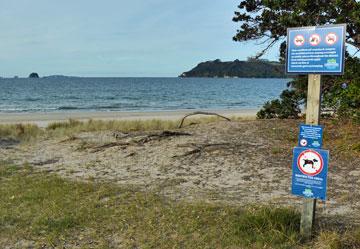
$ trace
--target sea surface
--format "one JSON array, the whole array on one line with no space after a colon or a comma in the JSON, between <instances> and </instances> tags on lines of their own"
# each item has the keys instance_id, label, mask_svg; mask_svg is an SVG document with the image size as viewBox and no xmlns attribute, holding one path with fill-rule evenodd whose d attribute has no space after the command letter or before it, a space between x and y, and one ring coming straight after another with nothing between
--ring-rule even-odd
<instances>
[{"instance_id":1,"label":"sea surface","mask_svg":"<svg viewBox=\"0 0 360 249\"><path fill-rule=\"evenodd\" d=\"M0 78L0 112L38 112L115 111L153 111L195 109L256 109L261 107L264 102L278 97L290 79L219 78L89 78L67 77L50 77L35 79L24 78L12 79Z\"/></svg>"}]
</instances>

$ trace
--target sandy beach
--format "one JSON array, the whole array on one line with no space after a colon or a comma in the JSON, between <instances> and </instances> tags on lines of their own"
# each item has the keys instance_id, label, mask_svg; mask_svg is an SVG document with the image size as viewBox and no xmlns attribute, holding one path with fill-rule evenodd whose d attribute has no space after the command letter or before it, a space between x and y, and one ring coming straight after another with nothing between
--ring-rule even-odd
<instances>
[{"instance_id":1,"label":"sandy beach","mask_svg":"<svg viewBox=\"0 0 360 249\"><path fill-rule=\"evenodd\" d=\"M64 112L42 113L0 113L0 124L14 124L18 123L35 124L41 127L45 127L49 124L55 122L62 122L70 119L74 119L82 121L86 121L90 119L97 120L147 120L151 119L172 120L180 119L187 114L194 112L196 110L177 110L175 111L164 111L142 112L99 112L101 111L93 112ZM257 109L236 109L232 110L206 110L206 112L214 112L229 117L233 117L233 116L253 119L256 115Z\"/></svg>"},{"instance_id":2,"label":"sandy beach","mask_svg":"<svg viewBox=\"0 0 360 249\"><path fill-rule=\"evenodd\" d=\"M142 130L126 132L121 130L107 130L87 131L83 129L79 131L73 126L73 133L61 133L35 138L29 143L19 141L13 138L4 138L0 144L0 152L3 161L8 161L20 166L27 163L38 170L54 173L62 177L81 181L91 179L98 181L115 183L121 186L136 186L146 189L161 189L161 193L171 198L188 200L201 199L211 202L232 203L243 205L248 203L267 204L272 203L285 206L294 205L300 208L300 199L290 195L291 163L291 151L296 142L296 134L300 120L235 120L230 122L222 121L187 125L180 129L160 130ZM344 131L328 123L325 143L327 148L332 148L331 170L329 172L329 200L326 206L321 205L321 215L354 215L360 206L358 199L347 195L352 190L354 196L358 196L359 192L353 189L354 184L359 184L359 159L356 152L346 155L341 149L342 139ZM186 113L179 112L166 115L162 112L152 116L139 115L127 116L123 118L176 118ZM351 135L357 140L356 129L350 129ZM50 117L43 115L50 119L41 122L53 121ZM237 113L226 112L230 116ZM112 118L105 115L101 118Z\"/></svg>"},{"instance_id":3,"label":"sandy beach","mask_svg":"<svg viewBox=\"0 0 360 249\"><path fill-rule=\"evenodd\" d=\"M134 206L142 209L133 211L137 214L149 209L149 197L152 192L160 198L160 203L186 203L185 207L205 202L208 210L214 210L217 218L220 212L214 206L245 209L249 206L283 208L287 210L301 210L303 200L291 194L291 182L292 148L296 145L298 128L303 119L283 120L266 120L232 119L231 121L206 119L195 121L189 121L180 129L177 125L178 121L168 120L179 118L190 112L179 112L133 113L82 113L21 115L19 114L3 115L2 122L17 122L34 123L42 125L71 118L86 120L90 118L103 120L122 119L127 122L70 122L52 125L46 129L33 126L2 126L0 141L0 162L9 166L2 166L1 177L3 183L2 208L14 202L5 217L39 214L39 190L44 196L40 202L43 208L54 207L55 211L47 211L44 219L48 221L47 213L57 212L59 204L64 206L59 214L63 218L64 209L71 203L69 214L80 212L79 204L90 209L84 213L92 215L95 211L105 216L111 206L118 213L119 203L128 205L122 209L127 210ZM331 148L331 164L329 168L327 202L317 202L317 220L329 227L336 223L338 227L355 226L360 225L360 191L354 187L360 185L360 156L358 148L359 134L359 127L344 123L340 125L329 120L325 122L324 148ZM13 240L0 237L0 248L29 248L37 238L26 241L18 247L6 247L1 245L14 244ZM239 116L250 117L252 112L217 111L227 117ZM94 240L94 234L89 234L84 228L83 234L75 235L73 241L86 237L85 243ZM155 219L151 226L159 221L159 213L163 213L157 206L149 210ZM105 223L104 227L117 225L122 221L112 220L118 216L111 214L111 221ZM89 190L104 191L101 195L88 196ZM128 236L121 233L118 241L125 241ZM139 194L143 194L146 198L138 205ZM24 202L35 207L31 214ZM144 224L143 219L150 215L145 215L134 225ZM122 200L117 199L111 204L111 193ZM93 206L82 200L86 200L97 201ZM14 176L15 169L19 169L22 173ZM103 205L105 212L99 212L98 207ZM165 120L161 121L144 120L153 118ZM128 194L122 190L127 189L133 191ZM19 210L18 206L23 207L27 211ZM42 203L43 198L51 204ZM130 248L116 246L107 248ZM203 217L203 208L200 215L194 217ZM172 214L174 209L166 207ZM31 218L24 217L26 223ZM133 196L135 201L128 202ZM24 196L24 190L30 194ZM79 248L71 245L67 248ZM53 198L57 197L56 206ZM109 190L104 186L112 186ZM194 206L190 206L191 214Z\"/></svg>"}]
</instances>

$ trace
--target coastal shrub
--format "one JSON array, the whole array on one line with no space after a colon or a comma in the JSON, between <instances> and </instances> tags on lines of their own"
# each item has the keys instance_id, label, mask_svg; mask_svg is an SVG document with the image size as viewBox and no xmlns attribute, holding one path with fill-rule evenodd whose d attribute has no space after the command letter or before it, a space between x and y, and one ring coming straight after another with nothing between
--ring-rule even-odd
<instances>
[{"instance_id":1,"label":"coastal shrub","mask_svg":"<svg viewBox=\"0 0 360 249\"><path fill-rule=\"evenodd\" d=\"M301 111L300 107L299 107L301 100L299 96L295 91L291 90L287 90L283 91L279 99L274 100L266 102L262 108L257 114L258 119L265 119L278 118L282 119L287 118L298 118Z\"/></svg>"},{"instance_id":2,"label":"coastal shrub","mask_svg":"<svg viewBox=\"0 0 360 249\"><path fill-rule=\"evenodd\" d=\"M322 103L321 110L324 111L321 116L334 116L340 119L349 119L360 125L360 59L348 57L346 60L347 65L344 76L322 76ZM278 99L266 102L256 116L260 119L283 118L297 118L301 112L300 107L301 105L306 104L307 84L307 77L301 76L295 78L288 84L290 89L284 90Z\"/></svg>"},{"instance_id":3,"label":"coastal shrub","mask_svg":"<svg viewBox=\"0 0 360 249\"><path fill-rule=\"evenodd\" d=\"M360 58L348 56L346 60L346 68L344 76L325 76L323 83L323 102L324 108L328 108L333 110L336 116L342 119L351 119L360 125Z\"/></svg>"}]
</instances>

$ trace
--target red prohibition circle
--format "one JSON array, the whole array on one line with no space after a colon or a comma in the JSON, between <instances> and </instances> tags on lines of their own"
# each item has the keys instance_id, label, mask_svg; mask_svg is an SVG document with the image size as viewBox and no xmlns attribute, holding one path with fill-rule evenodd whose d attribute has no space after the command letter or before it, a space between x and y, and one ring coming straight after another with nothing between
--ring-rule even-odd
<instances>
[{"instance_id":1,"label":"red prohibition circle","mask_svg":"<svg viewBox=\"0 0 360 249\"><path fill-rule=\"evenodd\" d=\"M323 166L323 159L321 155L317 152L313 150L308 150L301 152L298 157L297 160L297 165L299 170L304 174L309 176L313 176L317 175L322 172ZM320 166L319 170L313 173L308 173L303 170L300 164L300 158L306 153L308 152L311 152L315 154L319 157L320 161Z\"/></svg>"},{"instance_id":2,"label":"red prohibition circle","mask_svg":"<svg viewBox=\"0 0 360 249\"><path fill-rule=\"evenodd\" d=\"M315 33L316 34L312 34L310 37L309 42L311 46L316 46L320 44L321 40L321 39L320 35ZM318 37L318 42L314 44L311 42L311 38L315 37L315 35L317 39Z\"/></svg>"},{"instance_id":3,"label":"red prohibition circle","mask_svg":"<svg viewBox=\"0 0 360 249\"><path fill-rule=\"evenodd\" d=\"M332 32L326 35L326 37L325 42L329 45L334 45L338 40L338 35L337 37L336 33L332 33ZM327 39L327 37L330 35L334 35L335 36L335 40L334 43L329 43Z\"/></svg>"},{"instance_id":4,"label":"red prohibition circle","mask_svg":"<svg viewBox=\"0 0 360 249\"><path fill-rule=\"evenodd\" d=\"M295 46L303 46L305 42L305 40L304 36L300 35L296 35L294 39L294 42ZM303 43L297 44L297 39L301 39L303 41L301 42Z\"/></svg>"}]
</instances>

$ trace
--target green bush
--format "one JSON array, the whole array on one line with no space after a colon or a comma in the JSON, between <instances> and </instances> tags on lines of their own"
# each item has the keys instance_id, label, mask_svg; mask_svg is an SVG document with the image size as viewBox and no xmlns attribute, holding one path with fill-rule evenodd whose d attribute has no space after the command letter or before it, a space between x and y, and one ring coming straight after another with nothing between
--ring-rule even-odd
<instances>
[{"instance_id":1,"label":"green bush","mask_svg":"<svg viewBox=\"0 0 360 249\"><path fill-rule=\"evenodd\" d=\"M350 119L360 124L360 59L356 57L350 57L348 56L346 60L346 69L344 75L340 76L322 76L322 110L329 110L332 115L342 119ZM257 114L258 119L284 118L297 118L301 112L300 107L302 104L306 103L307 83L307 76L297 76L288 85L290 89L284 90L278 99L266 102L261 110Z\"/></svg>"},{"instance_id":2,"label":"green bush","mask_svg":"<svg viewBox=\"0 0 360 249\"><path fill-rule=\"evenodd\" d=\"M266 102L261 110L257 113L257 117L260 119L265 119L278 118L282 119L287 118L298 118L299 115L301 111L300 106L299 108L301 99L295 90L284 90L280 96L280 100L278 99Z\"/></svg>"}]
</instances>

